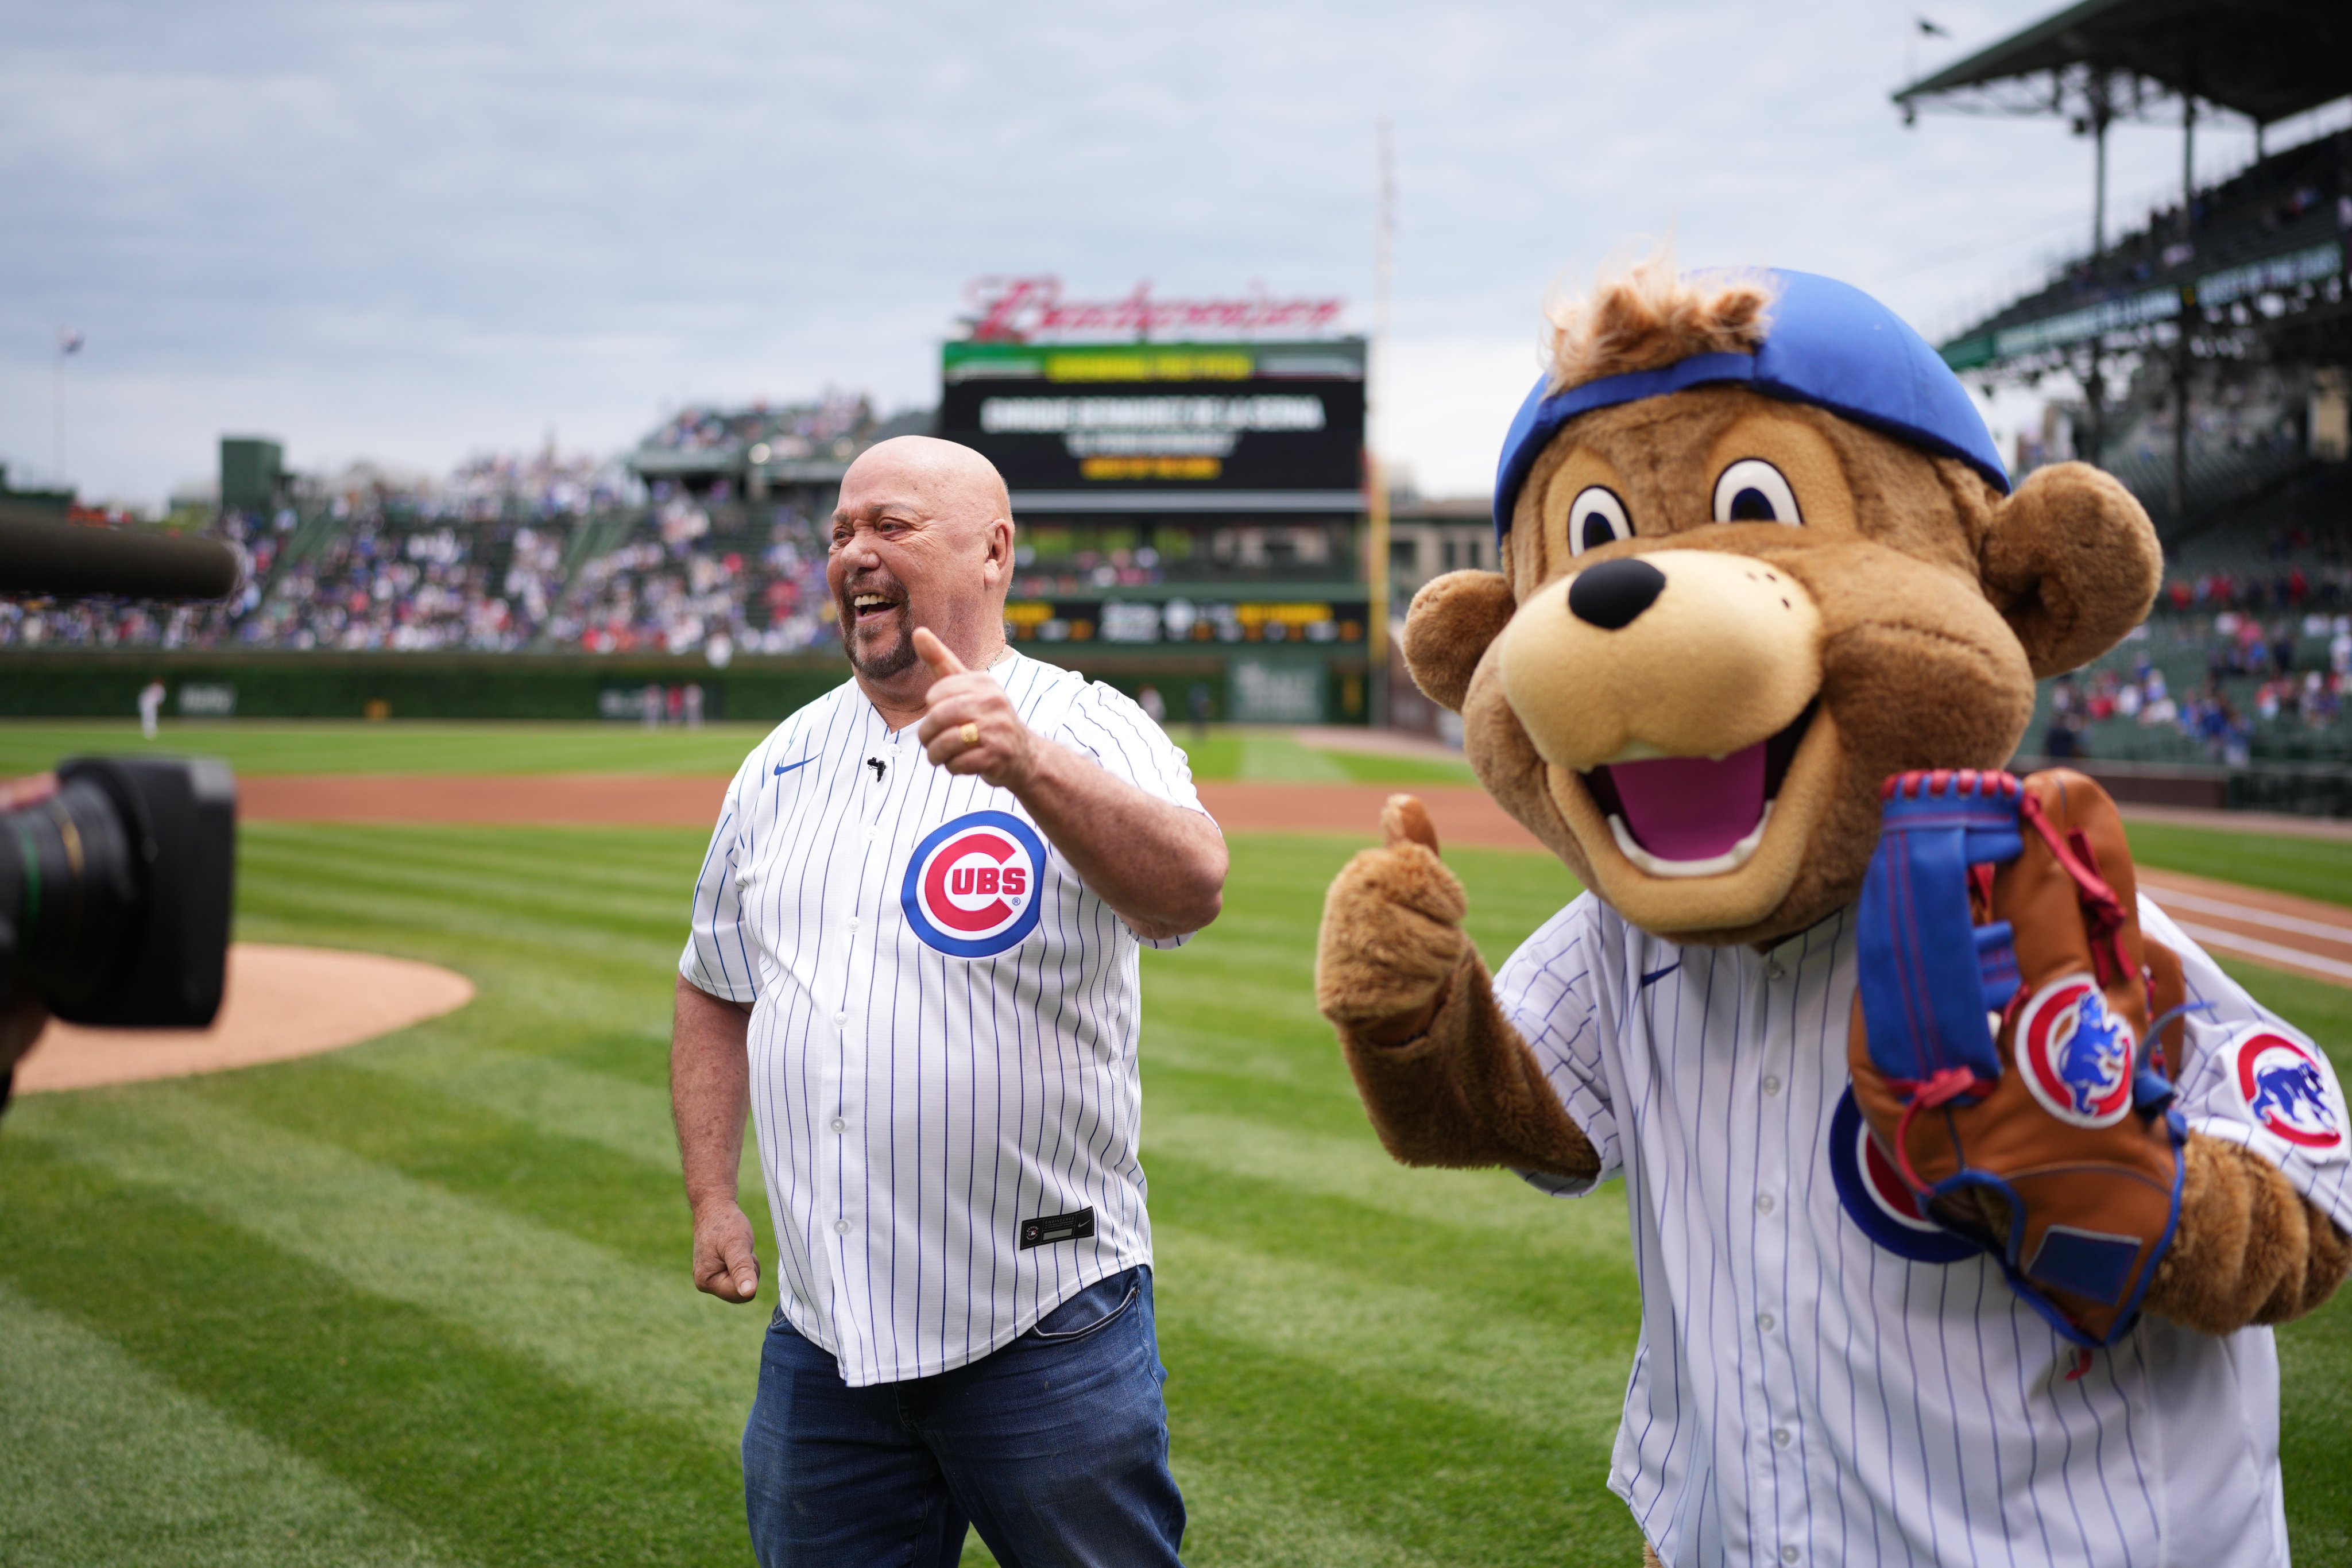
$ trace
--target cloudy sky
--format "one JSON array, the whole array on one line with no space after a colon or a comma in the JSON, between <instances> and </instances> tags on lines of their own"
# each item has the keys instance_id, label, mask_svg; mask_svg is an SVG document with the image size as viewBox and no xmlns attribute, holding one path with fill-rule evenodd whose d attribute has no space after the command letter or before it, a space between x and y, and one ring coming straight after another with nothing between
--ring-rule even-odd
<instances>
[{"instance_id":1,"label":"cloudy sky","mask_svg":"<svg viewBox=\"0 0 2352 1568\"><path fill-rule=\"evenodd\" d=\"M1685 261L1769 263L1832 273L1874 291L1931 335L2023 283L2087 231L2090 152L2055 122L1930 118L1903 130L1889 89L2050 10L2053 0L1931 0L1950 41L1920 36L1910 3L1541 0L1527 4L815 5L661 4L0 4L0 458L20 480L52 473L58 329L88 335L64 377L65 473L89 495L149 504L211 470L220 433L274 434L305 469L362 457L436 472L469 452L539 445L617 451L679 402L863 389L894 409L936 397L938 349L976 275L1058 273L1072 293L1340 293L1370 324L1376 120L1393 122L1400 196L1389 445L1430 491L1481 490L1507 415L1530 379L1541 296L1645 236L1672 233ZM2139 211L2178 182L2178 131L2125 127L2115 134L2116 211ZM2245 160L2246 133L2200 133L2200 164L2218 171Z\"/></svg>"}]
</instances>

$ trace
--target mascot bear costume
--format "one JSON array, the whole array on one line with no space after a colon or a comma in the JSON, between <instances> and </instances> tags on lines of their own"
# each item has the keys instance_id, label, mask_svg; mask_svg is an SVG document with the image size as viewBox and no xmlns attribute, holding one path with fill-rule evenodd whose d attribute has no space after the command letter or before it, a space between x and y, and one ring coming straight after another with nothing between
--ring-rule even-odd
<instances>
[{"instance_id":1,"label":"mascot bear costume","mask_svg":"<svg viewBox=\"0 0 2352 1568\"><path fill-rule=\"evenodd\" d=\"M1682 275L1656 256L1552 311L1549 363L1506 439L1495 502L1502 570L1441 576L1412 601L1403 653L1420 687L1463 716L1466 752L1485 786L1586 885L1491 978L1464 932L1465 898L1416 800L1391 800L1384 847L1357 855L1328 894L1318 990L1382 1143L1408 1165L1506 1167L1563 1197L1624 1176L1643 1321L1609 1479L1658 1561L1698 1564L2285 1563L2273 1325L2323 1303L2352 1265L2345 1100L2324 1052L2252 1001L2137 892L2114 807L2079 773L2003 774L2033 709L2035 678L2076 667L2116 643L2150 607L2162 559L2146 514L2116 482L2081 464L2043 467L2013 490L1979 416L1933 349L1884 307L1847 285L1797 273Z\"/></svg>"}]
</instances>

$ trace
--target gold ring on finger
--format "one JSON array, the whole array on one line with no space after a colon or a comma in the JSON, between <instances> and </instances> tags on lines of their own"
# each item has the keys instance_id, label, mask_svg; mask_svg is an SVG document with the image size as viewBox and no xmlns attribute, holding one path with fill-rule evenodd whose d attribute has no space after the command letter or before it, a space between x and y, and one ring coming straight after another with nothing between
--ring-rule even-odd
<instances>
[{"instance_id":1,"label":"gold ring on finger","mask_svg":"<svg viewBox=\"0 0 2352 1568\"><path fill-rule=\"evenodd\" d=\"M980 729L975 722L967 721L961 727L961 737L966 746L976 744L980 737Z\"/></svg>"}]
</instances>

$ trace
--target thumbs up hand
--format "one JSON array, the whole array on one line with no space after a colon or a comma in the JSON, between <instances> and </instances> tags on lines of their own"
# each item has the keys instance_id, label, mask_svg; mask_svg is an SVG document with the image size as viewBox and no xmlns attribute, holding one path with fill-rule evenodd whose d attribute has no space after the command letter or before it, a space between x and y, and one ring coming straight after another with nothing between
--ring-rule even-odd
<instances>
[{"instance_id":1,"label":"thumbs up hand","mask_svg":"<svg viewBox=\"0 0 2352 1568\"><path fill-rule=\"evenodd\" d=\"M1318 1008L1344 1031L1376 1045L1403 1045L1427 1030L1470 946L1462 925L1467 904L1461 883L1438 856L1436 832L1423 804L1415 796L1391 795L1382 813L1383 846L1359 852L1339 874L1328 894L1318 944L1317 983Z\"/></svg>"},{"instance_id":2,"label":"thumbs up hand","mask_svg":"<svg viewBox=\"0 0 2352 1568\"><path fill-rule=\"evenodd\" d=\"M1022 720L1001 685L989 674L972 671L927 626L913 632L911 645L934 677L926 695L926 711L917 732L930 761L956 774L978 774L992 786L1018 790L1034 768L1039 739Z\"/></svg>"}]
</instances>

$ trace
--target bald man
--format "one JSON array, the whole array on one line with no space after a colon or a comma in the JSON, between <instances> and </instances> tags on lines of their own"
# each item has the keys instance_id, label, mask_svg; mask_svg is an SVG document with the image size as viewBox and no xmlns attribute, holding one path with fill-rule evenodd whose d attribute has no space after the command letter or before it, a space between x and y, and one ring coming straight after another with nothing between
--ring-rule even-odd
<instances>
[{"instance_id":1,"label":"bald man","mask_svg":"<svg viewBox=\"0 0 2352 1568\"><path fill-rule=\"evenodd\" d=\"M1138 946L1176 947L1218 914L1228 858L1220 831L1199 806L1184 756L1125 695L1010 650L1003 632L1015 531L1003 479L979 453L932 438L903 437L873 446L848 471L834 518L828 576L853 678L780 725L735 776L698 883L677 995L671 1075L699 1289L732 1304L757 1298L761 1265L736 1187L748 1104L776 1230L780 1287L742 1451L755 1554L769 1568L953 1565L972 1526L1004 1566L1175 1564L1185 1516L1170 1469L1139 1135Z\"/></svg>"}]
</instances>

